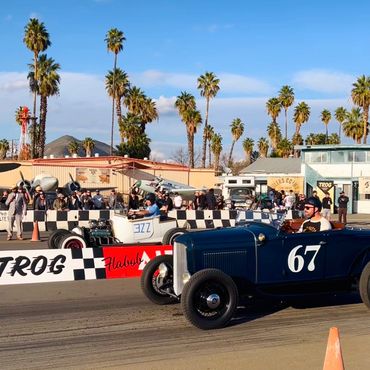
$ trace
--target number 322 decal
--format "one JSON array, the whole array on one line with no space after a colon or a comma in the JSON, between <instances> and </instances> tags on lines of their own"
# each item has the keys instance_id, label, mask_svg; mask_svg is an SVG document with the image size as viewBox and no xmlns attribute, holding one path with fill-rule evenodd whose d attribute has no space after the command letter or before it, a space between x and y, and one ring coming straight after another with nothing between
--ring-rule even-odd
<instances>
[{"instance_id":1,"label":"number 322 decal","mask_svg":"<svg viewBox=\"0 0 370 370\"><path fill-rule=\"evenodd\" d=\"M304 248L303 244L298 246L292 249L288 256L288 266L291 271L295 273L302 271L305 265L305 260L303 256L299 254L298 253L299 249ZM313 252L313 254L311 258L308 263L307 270L311 272L315 270L315 259L321 247L321 245L307 245L305 247L303 255L305 256L309 252Z\"/></svg>"}]
</instances>

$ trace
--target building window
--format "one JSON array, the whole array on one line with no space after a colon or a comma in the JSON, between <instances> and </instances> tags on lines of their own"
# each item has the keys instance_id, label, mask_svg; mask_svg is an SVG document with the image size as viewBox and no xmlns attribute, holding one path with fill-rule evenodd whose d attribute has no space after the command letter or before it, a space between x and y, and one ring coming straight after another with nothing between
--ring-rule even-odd
<instances>
[{"instance_id":1,"label":"building window","mask_svg":"<svg viewBox=\"0 0 370 370\"><path fill-rule=\"evenodd\" d=\"M365 194L365 199L370 199L370 194Z\"/></svg>"},{"instance_id":2,"label":"building window","mask_svg":"<svg viewBox=\"0 0 370 370\"><path fill-rule=\"evenodd\" d=\"M306 158L307 163L327 163L328 161L328 153L326 152L321 152L317 151L319 152L314 152L306 153L305 160Z\"/></svg>"},{"instance_id":3,"label":"building window","mask_svg":"<svg viewBox=\"0 0 370 370\"><path fill-rule=\"evenodd\" d=\"M242 183L245 184L251 184L251 180L242 180Z\"/></svg>"},{"instance_id":4,"label":"building window","mask_svg":"<svg viewBox=\"0 0 370 370\"><path fill-rule=\"evenodd\" d=\"M231 184L237 184L237 180L228 180L228 183Z\"/></svg>"},{"instance_id":5,"label":"building window","mask_svg":"<svg viewBox=\"0 0 370 370\"><path fill-rule=\"evenodd\" d=\"M336 152L332 151L331 154L331 163L345 163L346 161L346 156L344 151L338 151Z\"/></svg>"},{"instance_id":6,"label":"building window","mask_svg":"<svg viewBox=\"0 0 370 370\"><path fill-rule=\"evenodd\" d=\"M354 151L354 162L365 162L366 160L366 152L364 151Z\"/></svg>"}]
</instances>

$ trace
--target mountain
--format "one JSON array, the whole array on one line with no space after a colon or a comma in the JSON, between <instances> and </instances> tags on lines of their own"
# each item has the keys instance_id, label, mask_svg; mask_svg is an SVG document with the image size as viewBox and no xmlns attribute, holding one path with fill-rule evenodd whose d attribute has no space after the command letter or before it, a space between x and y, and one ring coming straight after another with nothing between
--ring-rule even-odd
<instances>
[{"instance_id":1,"label":"mountain","mask_svg":"<svg viewBox=\"0 0 370 370\"><path fill-rule=\"evenodd\" d=\"M63 157L66 155L71 155L68 151L68 145L71 141L76 140L80 144L80 148L78 154L79 156L84 157L85 153L82 147L82 141L77 139L69 135L65 135L45 145L45 155L47 156L54 155L55 158L59 157ZM110 146L100 141L94 139L95 146L92 152L93 157L97 152L101 156L105 156L109 155L110 151Z\"/></svg>"}]
</instances>

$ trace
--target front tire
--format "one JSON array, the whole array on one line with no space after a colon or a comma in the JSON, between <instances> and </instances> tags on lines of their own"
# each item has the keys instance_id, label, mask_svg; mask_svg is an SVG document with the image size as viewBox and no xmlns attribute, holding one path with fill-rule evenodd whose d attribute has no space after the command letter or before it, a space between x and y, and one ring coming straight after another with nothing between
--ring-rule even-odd
<instances>
[{"instance_id":1,"label":"front tire","mask_svg":"<svg viewBox=\"0 0 370 370\"><path fill-rule=\"evenodd\" d=\"M162 241L163 245L174 245L175 238L186 233L187 231L186 229L180 228L175 228L167 231L164 236Z\"/></svg>"},{"instance_id":2,"label":"front tire","mask_svg":"<svg viewBox=\"0 0 370 370\"><path fill-rule=\"evenodd\" d=\"M171 289L173 285L173 256L169 255L161 255L149 261L144 268L143 272L141 276L141 288L144 294L149 300L158 305L165 305L177 302L176 298L170 296L166 293L165 289L169 288ZM168 274L165 278L160 277L159 272L159 266L164 263L168 269Z\"/></svg>"},{"instance_id":3,"label":"front tire","mask_svg":"<svg viewBox=\"0 0 370 370\"><path fill-rule=\"evenodd\" d=\"M368 262L361 274L359 284L359 290L361 298L364 304L370 309L370 262Z\"/></svg>"},{"instance_id":4,"label":"front tire","mask_svg":"<svg viewBox=\"0 0 370 370\"><path fill-rule=\"evenodd\" d=\"M58 246L59 249L82 249L87 247L85 239L79 235L75 234L64 235L60 242Z\"/></svg>"},{"instance_id":5,"label":"front tire","mask_svg":"<svg viewBox=\"0 0 370 370\"><path fill-rule=\"evenodd\" d=\"M48 238L47 244L49 249L58 249L58 245L60 241L62 236L64 236L68 234L71 234L70 231L69 231L65 229L58 229L51 232L51 233Z\"/></svg>"},{"instance_id":6,"label":"front tire","mask_svg":"<svg viewBox=\"0 0 370 370\"><path fill-rule=\"evenodd\" d=\"M232 278L221 271L216 269L205 269L195 273L185 285L182 293L181 300L183 312L188 321L198 328L205 330L221 328L227 325L233 316L236 310L238 302L238 290Z\"/></svg>"}]
</instances>

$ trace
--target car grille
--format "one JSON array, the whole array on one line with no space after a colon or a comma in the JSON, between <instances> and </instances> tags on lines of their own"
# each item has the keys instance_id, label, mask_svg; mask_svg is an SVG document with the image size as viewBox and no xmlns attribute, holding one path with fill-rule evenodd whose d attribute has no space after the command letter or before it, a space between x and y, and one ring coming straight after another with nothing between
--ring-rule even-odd
<instances>
[{"instance_id":1,"label":"car grille","mask_svg":"<svg viewBox=\"0 0 370 370\"><path fill-rule=\"evenodd\" d=\"M239 251L230 251L210 252L204 253L203 258L203 268L215 268L220 270L226 273L226 274L233 275L238 272L246 270L247 262L247 250L241 250Z\"/></svg>"},{"instance_id":2,"label":"car grille","mask_svg":"<svg viewBox=\"0 0 370 370\"><path fill-rule=\"evenodd\" d=\"M183 274L188 272L187 263L187 259L186 246L183 244L179 243L175 241L174 246L174 291L177 296L181 295L184 286L183 279Z\"/></svg>"}]
</instances>

